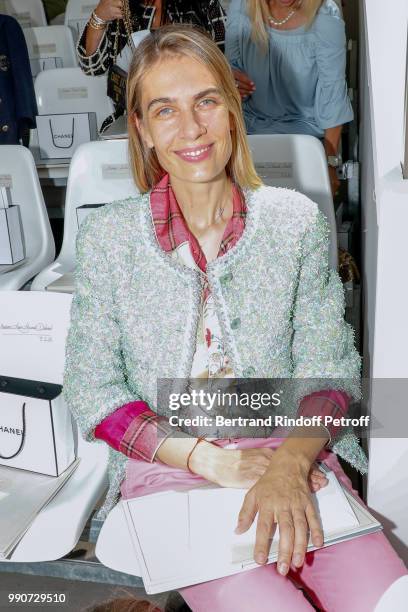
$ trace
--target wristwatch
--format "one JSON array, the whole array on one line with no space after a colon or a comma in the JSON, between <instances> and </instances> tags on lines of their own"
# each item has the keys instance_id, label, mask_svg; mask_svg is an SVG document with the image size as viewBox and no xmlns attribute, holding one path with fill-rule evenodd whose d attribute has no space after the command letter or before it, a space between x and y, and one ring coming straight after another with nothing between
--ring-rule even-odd
<instances>
[{"instance_id":1,"label":"wristwatch","mask_svg":"<svg viewBox=\"0 0 408 612\"><path fill-rule=\"evenodd\" d=\"M340 155L334 156L335 155L330 155L327 157L328 163L328 165L334 168L337 168L341 166L342 164L342 158Z\"/></svg>"}]
</instances>

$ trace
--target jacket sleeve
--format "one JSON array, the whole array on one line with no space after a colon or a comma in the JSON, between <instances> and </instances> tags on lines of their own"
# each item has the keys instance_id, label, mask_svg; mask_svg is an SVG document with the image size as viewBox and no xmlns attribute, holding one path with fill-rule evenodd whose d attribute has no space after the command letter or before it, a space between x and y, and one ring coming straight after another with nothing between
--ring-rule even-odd
<instances>
[{"instance_id":1,"label":"jacket sleeve","mask_svg":"<svg viewBox=\"0 0 408 612\"><path fill-rule=\"evenodd\" d=\"M361 396L360 387L360 357L354 346L354 335L351 326L344 321L344 291L339 275L328 267L328 242L329 228L325 218L321 212L317 212L314 220L305 232L302 243L301 264L295 299L293 314L293 326L292 355L294 386L297 405L307 395L323 389L333 389L344 392L352 399L358 400Z\"/></svg>"},{"instance_id":2,"label":"jacket sleeve","mask_svg":"<svg viewBox=\"0 0 408 612\"><path fill-rule=\"evenodd\" d=\"M225 40L225 25L226 17L225 12L220 3L219 0L208 0L210 1L200 2L201 25L210 35L222 52L224 52Z\"/></svg>"},{"instance_id":3,"label":"jacket sleeve","mask_svg":"<svg viewBox=\"0 0 408 612\"><path fill-rule=\"evenodd\" d=\"M7 20L7 27L3 28L6 32L7 44L10 51L10 59L12 67L13 86L15 94L13 102L15 109L15 115L20 133L23 122L30 128L36 128L36 117L38 113L34 88L31 74L31 70L26 42L22 29L18 22L13 18L9 17Z\"/></svg>"},{"instance_id":4,"label":"jacket sleeve","mask_svg":"<svg viewBox=\"0 0 408 612\"><path fill-rule=\"evenodd\" d=\"M115 55L115 42L116 36L118 44L117 50L118 55L127 43L127 38L125 30L121 20L116 20L109 23L100 41L98 48L90 55L86 55L86 39L87 25L84 29L77 44L77 54L79 65L84 73L90 76L98 76L106 73L116 60Z\"/></svg>"},{"instance_id":5,"label":"jacket sleeve","mask_svg":"<svg viewBox=\"0 0 408 612\"><path fill-rule=\"evenodd\" d=\"M345 124L353 120L353 112L348 93L346 78L346 44L345 25L340 15L320 15L316 27L316 57L318 76L314 108L315 117L317 124L320 128L325 129Z\"/></svg>"},{"instance_id":6,"label":"jacket sleeve","mask_svg":"<svg viewBox=\"0 0 408 612\"><path fill-rule=\"evenodd\" d=\"M242 53L241 55L243 21L245 18L244 6L242 0L232 0L228 10L226 26L225 49L225 54L231 66L230 68L244 71Z\"/></svg>"},{"instance_id":7,"label":"jacket sleeve","mask_svg":"<svg viewBox=\"0 0 408 612\"><path fill-rule=\"evenodd\" d=\"M98 244L97 229L91 214L83 223L78 234L77 245L76 289L73 299L71 311L71 322L66 345L66 360L64 376L64 397L85 439L90 441L94 439L94 429L102 420L118 408L140 398L128 387L121 348L120 330L115 315L115 306L112 287L112 276L106 255Z\"/></svg>"}]
</instances>

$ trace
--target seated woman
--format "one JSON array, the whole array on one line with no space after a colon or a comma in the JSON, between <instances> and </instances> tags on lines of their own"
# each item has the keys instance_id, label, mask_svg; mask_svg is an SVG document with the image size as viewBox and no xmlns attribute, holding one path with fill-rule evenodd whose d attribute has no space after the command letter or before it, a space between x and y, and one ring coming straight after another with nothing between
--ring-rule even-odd
<instances>
[{"instance_id":1,"label":"seated woman","mask_svg":"<svg viewBox=\"0 0 408 612\"><path fill-rule=\"evenodd\" d=\"M78 42L77 53L80 67L87 75L100 75L109 71L116 62L117 57L128 43L130 34L141 31L158 29L162 24L178 23L189 23L200 27L207 32L222 50L224 50L225 26L225 14L218 0L147 0L143 2L139 0L100 0ZM111 125L113 121L123 114L124 108L117 105L115 113L104 121L100 129L102 133Z\"/></svg>"},{"instance_id":2,"label":"seated woman","mask_svg":"<svg viewBox=\"0 0 408 612\"><path fill-rule=\"evenodd\" d=\"M245 97L243 103L246 126L249 134L307 134L315 136L323 140L329 164L329 170L333 193L337 191L339 184L335 168L340 164L339 145L342 125L353 120L353 113L345 81L346 49L345 26L338 6L334 0L232 0L228 12L226 35L226 54L232 67L240 72L235 75L241 94Z\"/></svg>"},{"instance_id":3,"label":"seated woman","mask_svg":"<svg viewBox=\"0 0 408 612\"><path fill-rule=\"evenodd\" d=\"M284 407L292 414L346 413L348 396L358 396L360 359L354 347L352 330L343 320L343 290L337 273L328 269L328 225L314 202L294 191L263 186L254 169L245 134L240 97L226 59L209 38L191 28L178 26L160 28L138 46L129 72L128 93L129 145L134 178L143 195L106 205L85 220L78 235L76 286L67 346L64 394L86 440L103 439L110 445L110 489L100 516L104 517L117 501L120 489L125 498L171 489L177 484L192 486L209 481L224 487L248 488L237 531L246 530L259 512L255 558L260 568L182 589L181 594L194 612L247 612L251 610L308 610L312 608L291 580L302 582L327 610L371 611L386 588L407 571L381 532L305 554L308 528L317 547L324 542L310 494L327 483L314 466L315 459L324 460L348 488L352 486L337 460L337 453L362 473L367 471L367 460L352 431L316 428L295 427L287 437L225 439L210 441L192 436L187 428L176 437L166 414L156 414L158 378L182 379L224 376L302 379L297 405ZM280 543L278 564L265 565L272 522L279 523ZM337 381L323 389L315 377Z\"/></svg>"}]
</instances>

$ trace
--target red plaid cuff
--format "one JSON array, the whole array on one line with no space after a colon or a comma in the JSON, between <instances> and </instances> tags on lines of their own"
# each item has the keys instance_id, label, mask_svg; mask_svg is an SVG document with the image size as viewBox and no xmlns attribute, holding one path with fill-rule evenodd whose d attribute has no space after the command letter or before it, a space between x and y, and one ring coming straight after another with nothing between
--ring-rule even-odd
<instances>
[{"instance_id":1,"label":"red plaid cuff","mask_svg":"<svg viewBox=\"0 0 408 612\"><path fill-rule=\"evenodd\" d=\"M298 416L310 417L315 416L330 416L334 419L347 415L350 400L349 396L343 391L327 390L313 393L305 397L300 404L298 412ZM330 440L328 441L327 445L338 435L343 426L331 423L325 426L330 436Z\"/></svg>"},{"instance_id":2,"label":"red plaid cuff","mask_svg":"<svg viewBox=\"0 0 408 612\"><path fill-rule=\"evenodd\" d=\"M163 442L174 433L175 428L170 426L169 422L165 417L159 416L150 410L146 411L135 417L128 427L119 445L119 450L124 454L130 458L139 459L152 463L158 450Z\"/></svg>"}]
</instances>

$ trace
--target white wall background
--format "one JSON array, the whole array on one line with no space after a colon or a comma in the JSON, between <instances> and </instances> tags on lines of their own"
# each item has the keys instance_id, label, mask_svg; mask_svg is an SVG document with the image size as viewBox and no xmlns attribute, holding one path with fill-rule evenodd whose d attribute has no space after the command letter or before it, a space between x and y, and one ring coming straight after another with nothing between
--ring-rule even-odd
<instances>
[{"instance_id":1,"label":"white wall background","mask_svg":"<svg viewBox=\"0 0 408 612\"><path fill-rule=\"evenodd\" d=\"M407 379L404 383L390 380L385 391L384 384L374 383L371 393L371 415L381 421L385 414L395 416L392 437L400 430L404 438L372 436L369 444L370 466L367 484L367 502L378 514L392 543L408 564L408 412L408 180L403 182L401 167L403 144L405 73L406 67L408 20L408 0L392 0L392 4L386 5L383 0L360 0L361 32L361 60L360 64L361 108L362 214L364 274L364 343L365 375L378 379Z\"/></svg>"}]
</instances>

